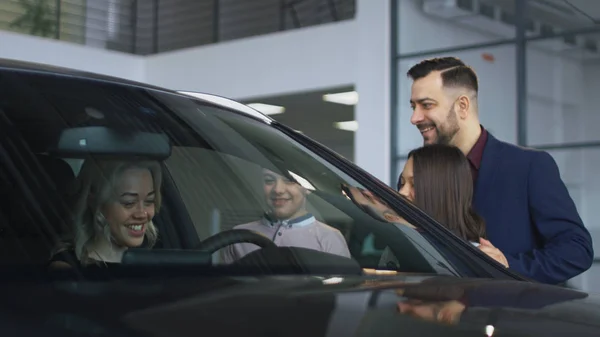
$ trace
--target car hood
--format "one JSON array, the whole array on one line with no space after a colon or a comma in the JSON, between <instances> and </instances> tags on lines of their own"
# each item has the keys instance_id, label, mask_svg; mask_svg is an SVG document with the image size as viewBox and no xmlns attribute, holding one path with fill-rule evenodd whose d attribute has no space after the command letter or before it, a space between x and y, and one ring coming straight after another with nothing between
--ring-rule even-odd
<instances>
[{"instance_id":1,"label":"car hood","mask_svg":"<svg viewBox=\"0 0 600 337\"><path fill-rule=\"evenodd\" d=\"M268 277L224 277L118 280L94 282L7 283L2 286L0 329L16 329L23 336L43 331L45 335L144 336L166 337L213 336L397 336L400 331L409 331L416 336L432 334L448 336L564 336L568 334L580 336L600 336L600 298L589 294L564 288L526 282L465 279L420 275L396 275L392 276L347 277L292 276Z\"/></svg>"}]
</instances>

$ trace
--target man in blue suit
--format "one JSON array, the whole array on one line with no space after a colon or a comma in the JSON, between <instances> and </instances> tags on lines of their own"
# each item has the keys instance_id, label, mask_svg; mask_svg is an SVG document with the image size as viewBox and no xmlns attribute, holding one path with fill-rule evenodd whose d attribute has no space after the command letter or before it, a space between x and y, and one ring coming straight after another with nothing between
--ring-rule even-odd
<instances>
[{"instance_id":1,"label":"man in blue suit","mask_svg":"<svg viewBox=\"0 0 600 337\"><path fill-rule=\"evenodd\" d=\"M499 262L525 276L544 283L557 284L565 282L590 268L594 257L591 236L585 228L565 185L561 179L557 165L551 156L546 152L515 146L498 140L480 124L477 104L478 80L474 71L457 58L447 57L424 60L411 68L407 75L413 80L410 103L413 109L411 123L419 129L426 145L440 143L451 144L461 149L469 159L475 183L474 207L485 219L489 241L481 239L480 249Z\"/></svg>"}]
</instances>

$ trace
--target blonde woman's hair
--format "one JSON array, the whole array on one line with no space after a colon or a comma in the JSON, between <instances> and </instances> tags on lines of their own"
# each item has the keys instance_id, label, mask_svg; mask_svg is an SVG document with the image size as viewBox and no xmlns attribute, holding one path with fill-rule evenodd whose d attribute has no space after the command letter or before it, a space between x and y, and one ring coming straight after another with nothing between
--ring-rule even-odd
<instances>
[{"instance_id":1,"label":"blonde woman's hair","mask_svg":"<svg viewBox=\"0 0 600 337\"><path fill-rule=\"evenodd\" d=\"M74 207L73 217L74 231L74 251L79 261L83 264L89 263L88 254L89 245L100 236L111 243L112 239L110 227L101 211L102 206L113 199L112 194L121 175L128 169L147 169L151 173L156 193L155 198L155 208L157 214L161 205L161 196L162 172L160 164L154 161L130 161L103 159L97 160L90 158L85 161L76 180L75 187L77 191ZM157 229L152 220L148 223L145 235L150 248L154 245L158 236ZM95 197L90 198L91 194Z\"/></svg>"}]
</instances>

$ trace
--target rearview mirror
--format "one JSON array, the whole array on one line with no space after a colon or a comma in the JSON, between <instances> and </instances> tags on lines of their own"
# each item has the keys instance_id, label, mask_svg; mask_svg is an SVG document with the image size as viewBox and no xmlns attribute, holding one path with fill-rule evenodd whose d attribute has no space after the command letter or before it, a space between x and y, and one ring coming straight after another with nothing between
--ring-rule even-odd
<instances>
[{"instance_id":1,"label":"rearview mirror","mask_svg":"<svg viewBox=\"0 0 600 337\"><path fill-rule=\"evenodd\" d=\"M157 160L166 160L171 154L171 146L168 138L166 134L136 131L119 131L104 127L79 127L64 130L61 134L56 148L53 152L63 157L76 158L84 158L91 155L98 156L129 156L142 157Z\"/></svg>"}]
</instances>

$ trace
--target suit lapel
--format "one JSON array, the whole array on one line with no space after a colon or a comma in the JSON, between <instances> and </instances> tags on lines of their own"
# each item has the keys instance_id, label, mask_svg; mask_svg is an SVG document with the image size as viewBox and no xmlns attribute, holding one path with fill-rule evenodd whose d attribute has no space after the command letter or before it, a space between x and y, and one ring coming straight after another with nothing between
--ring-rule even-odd
<instances>
[{"instance_id":1,"label":"suit lapel","mask_svg":"<svg viewBox=\"0 0 600 337\"><path fill-rule=\"evenodd\" d=\"M483 155L475 187L475 192L473 200L476 209L481 210L488 204L489 199L483 197L489 194L493 190L494 181L502 163L500 154L502 150L501 142L499 141L488 132L488 138L483 153Z\"/></svg>"}]
</instances>

